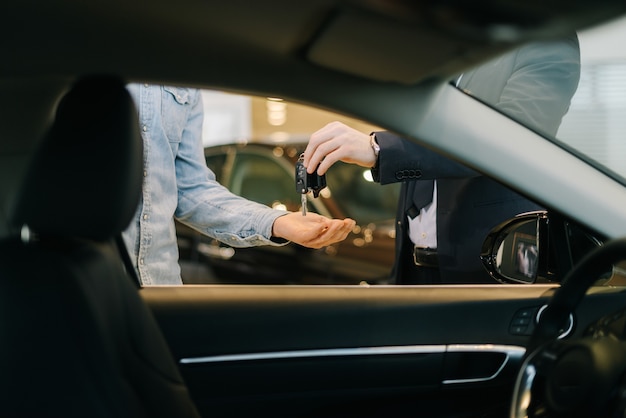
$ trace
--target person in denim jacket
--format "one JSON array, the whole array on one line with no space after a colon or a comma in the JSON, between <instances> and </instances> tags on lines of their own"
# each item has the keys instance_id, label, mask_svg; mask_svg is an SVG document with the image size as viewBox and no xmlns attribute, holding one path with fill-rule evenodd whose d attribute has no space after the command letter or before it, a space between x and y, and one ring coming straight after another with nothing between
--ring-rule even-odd
<instances>
[{"instance_id":1,"label":"person in denim jacket","mask_svg":"<svg viewBox=\"0 0 626 418\"><path fill-rule=\"evenodd\" d=\"M144 147L144 179L141 202L131 223L123 235L132 262L143 285L182 284L174 218L208 236L234 247L246 247L264 245L283 245L290 241L312 248L320 248L345 239L356 223L351 219L337 220L324 217L314 213L303 214L276 210L233 194L217 182L214 173L206 166L202 143L203 105L200 91L195 89L143 84L131 84L127 86L136 104Z\"/></svg>"}]
</instances>

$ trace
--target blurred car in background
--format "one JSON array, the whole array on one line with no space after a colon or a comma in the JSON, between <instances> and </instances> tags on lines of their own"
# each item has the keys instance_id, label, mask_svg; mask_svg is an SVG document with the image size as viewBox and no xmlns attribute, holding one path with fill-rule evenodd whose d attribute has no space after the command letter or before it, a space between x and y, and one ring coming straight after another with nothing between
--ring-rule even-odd
<instances>
[{"instance_id":1,"label":"blurred car in background","mask_svg":"<svg viewBox=\"0 0 626 418\"><path fill-rule=\"evenodd\" d=\"M233 248L205 236L177 221L177 226L182 274L184 283L312 284L387 284L394 257L395 233L394 222L400 184L380 185L372 181L370 170L355 165L339 163L332 166L326 175L327 186L316 199L308 193L308 210L333 218L353 218L357 225L346 240L318 250L306 248L293 243L279 247L264 246L249 248ZM307 143L276 144L272 143L221 144L205 149L207 164L216 175L218 181L236 194L277 209L301 212L301 196L295 188L295 164Z\"/></svg>"}]
</instances>

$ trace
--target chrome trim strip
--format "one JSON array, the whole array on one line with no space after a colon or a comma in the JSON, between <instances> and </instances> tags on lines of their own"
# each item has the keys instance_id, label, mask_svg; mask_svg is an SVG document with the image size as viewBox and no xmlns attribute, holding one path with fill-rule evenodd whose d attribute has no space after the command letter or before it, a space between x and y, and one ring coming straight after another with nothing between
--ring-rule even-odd
<instances>
[{"instance_id":1,"label":"chrome trim strip","mask_svg":"<svg viewBox=\"0 0 626 418\"><path fill-rule=\"evenodd\" d=\"M228 355L209 356L205 357L185 358L180 360L180 364L214 363L219 362L246 361L251 361L300 358L350 356L381 355L404 354L429 354L442 353L446 351L446 345L416 345L414 346L365 347L355 348L324 349L287 351Z\"/></svg>"},{"instance_id":2,"label":"chrome trim strip","mask_svg":"<svg viewBox=\"0 0 626 418\"><path fill-rule=\"evenodd\" d=\"M519 346L484 344L455 344L451 345L415 345L405 346L371 347L327 349L303 350L243 354L208 356L204 357L182 358L179 364L198 364L245 361L258 361L282 359L325 357L360 356L375 355L434 354L449 352L486 352L501 353L506 355L500 367L493 375L484 377L468 379L449 379L441 382L446 385L454 384L483 382L495 379L502 371L510 359L521 359L525 352L525 348Z\"/></svg>"}]
</instances>

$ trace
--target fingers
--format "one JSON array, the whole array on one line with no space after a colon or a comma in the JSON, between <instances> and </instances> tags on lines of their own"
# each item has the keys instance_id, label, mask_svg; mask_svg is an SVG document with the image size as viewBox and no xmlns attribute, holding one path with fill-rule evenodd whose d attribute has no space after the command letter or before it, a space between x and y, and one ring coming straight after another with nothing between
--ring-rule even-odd
<instances>
[{"instance_id":1,"label":"fingers","mask_svg":"<svg viewBox=\"0 0 626 418\"><path fill-rule=\"evenodd\" d=\"M320 175L324 174L331 165L338 160L331 154L339 148L340 143L334 140L338 137L337 126L338 122L334 122L325 126L312 134L308 144L304 152L304 158L303 163L309 174L313 173L317 168L317 173ZM320 165L324 159L329 160Z\"/></svg>"},{"instance_id":2,"label":"fingers","mask_svg":"<svg viewBox=\"0 0 626 418\"><path fill-rule=\"evenodd\" d=\"M307 172L314 173L317 167L317 175L324 175L333 164L343 159L346 155L346 150L343 148L335 146L337 141L333 140L334 141L329 141L319 146L314 155L311 165L307 166Z\"/></svg>"},{"instance_id":3,"label":"fingers","mask_svg":"<svg viewBox=\"0 0 626 418\"><path fill-rule=\"evenodd\" d=\"M321 160L319 157L313 158L317 149L319 145L325 142L333 136L329 133L332 129L332 123L328 124L312 134L306 148L304 152L304 158L303 162L306 167L311 166L314 161L316 167Z\"/></svg>"}]
</instances>

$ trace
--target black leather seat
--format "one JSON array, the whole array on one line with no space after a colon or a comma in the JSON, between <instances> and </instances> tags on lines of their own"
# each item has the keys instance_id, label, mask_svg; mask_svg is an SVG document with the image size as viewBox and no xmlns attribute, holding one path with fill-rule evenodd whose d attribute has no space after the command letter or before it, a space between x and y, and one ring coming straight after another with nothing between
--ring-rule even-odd
<instances>
[{"instance_id":1,"label":"black leather seat","mask_svg":"<svg viewBox=\"0 0 626 418\"><path fill-rule=\"evenodd\" d=\"M198 414L157 324L125 270L114 240L129 223L139 201L142 178L142 144L134 105L121 80L108 77L94 77L78 81L59 104L54 122L35 156L18 198L12 222L16 228L16 236L0 241L0 416L58 417L194 417Z\"/></svg>"}]
</instances>

